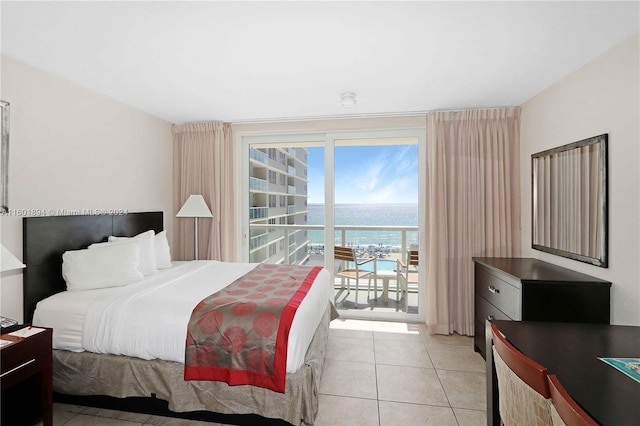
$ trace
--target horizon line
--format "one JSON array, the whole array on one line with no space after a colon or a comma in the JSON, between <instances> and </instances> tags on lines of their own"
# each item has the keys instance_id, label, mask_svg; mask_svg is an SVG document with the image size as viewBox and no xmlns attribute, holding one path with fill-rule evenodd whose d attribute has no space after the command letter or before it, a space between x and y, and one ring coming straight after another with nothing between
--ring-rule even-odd
<instances>
[{"instance_id":1,"label":"horizon line","mask_svg":"<svg viewBox=\"0 0 640 426\"><path fill-rule=\"evenodd\" d=\"M417 202L393 202L389 203L336 203L333 205L415 205L420 204ZM308 205L325 205L325 203L308 203Z\"/></svg>"}]
</instances>

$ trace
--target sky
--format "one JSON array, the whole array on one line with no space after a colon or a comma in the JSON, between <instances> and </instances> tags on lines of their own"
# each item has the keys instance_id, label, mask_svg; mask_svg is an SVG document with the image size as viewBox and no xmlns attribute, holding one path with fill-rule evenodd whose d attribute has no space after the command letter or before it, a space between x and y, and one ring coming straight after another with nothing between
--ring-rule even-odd
<instances>
[{"instance_id":1,"label":"sky","mask_svg":"<svg viewBox=\"0 0 640 426\"><path fill-rule=\"evenodd\" d=\"M341 204L418 203L418 145L378 145L376 146L339 146L335 148L335 204ZM308 203L324 204L324 148L318 147L308 147Z\"/></svg>"}]
</instances>

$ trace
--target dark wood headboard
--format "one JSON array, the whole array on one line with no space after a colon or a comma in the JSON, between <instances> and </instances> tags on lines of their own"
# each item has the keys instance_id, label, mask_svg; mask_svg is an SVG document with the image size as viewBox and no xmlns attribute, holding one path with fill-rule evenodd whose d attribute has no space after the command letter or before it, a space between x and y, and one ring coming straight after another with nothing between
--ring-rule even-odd
<instances>
[{"instance_id":1,"label":"dark wood headboard","mask_svg":"<svg viewBox=\"0 0 640 426\"><path fill-rule=\"evenodd\" d=\"M163 212L144 212L119 215L86 215L31 217L23 218L23 260L26 265L23 274L23 296L24 322L31 323L37 302L47 297L66 290L66 284L62 276L62 255L65 251L83 249L93 243L106 241L109 235L122 236L133 236L148 230L153 230L157 233L163 231Z\"/></svg>"}]
</instances>

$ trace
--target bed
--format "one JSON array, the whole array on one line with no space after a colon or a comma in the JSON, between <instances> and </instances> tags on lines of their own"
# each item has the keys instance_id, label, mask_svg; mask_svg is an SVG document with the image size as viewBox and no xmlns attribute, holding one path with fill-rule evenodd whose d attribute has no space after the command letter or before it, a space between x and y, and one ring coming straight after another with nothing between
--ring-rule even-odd
<instances>
[{"instance_id":1,"label":"bed","mask_svg":"<svg viewBox=\"0 0 640 426\"><path fill-rule=\"evenodd\" d=\"M328 323L337 315L331 300L328 272L320 270L293 319L288 349L286 381L283 392L246 384L232 386L220 381L204 380L185 380L184 347L163 343L172 341L164 336L177 335L184 343L185 327L170 319L159 325L163 338L149 338L143 355L113 348L87 345L99 333L110 335L112 330L132 329L128 337L137 343L145 339L144 333L135 334L136 318L120 317L124 311L141 312L141 306L157 305L161 313L166 308L161 301L170 298L173 305L192 303L181 300L175 288L183 290L196 283L199 276L226 276L226 284L257 266L246 264L227 264L211 261L175 262L173 266L125 287L80 291L66 291L67 283L62 276L62 253L86 248L93 244L106 242L109 236L135 236L150 230L159 234L163 229L163 212L145 212L122 215L90 215L23 218L24 260L27 266L24 272L24 302L25 322L54 328L54 400L62 402L235 424L313 424L318 410L318 392L328 334ZM91 319L96 306L112 306L117 308L108 321ZM141 294L154 293L155 302L135 305ZM125 300L133 309L122 310L120 300ZM105 329L96 328L102 322L110 325ZM140 291L130 297L129 291Z\"/></svg>"}]
</instances>

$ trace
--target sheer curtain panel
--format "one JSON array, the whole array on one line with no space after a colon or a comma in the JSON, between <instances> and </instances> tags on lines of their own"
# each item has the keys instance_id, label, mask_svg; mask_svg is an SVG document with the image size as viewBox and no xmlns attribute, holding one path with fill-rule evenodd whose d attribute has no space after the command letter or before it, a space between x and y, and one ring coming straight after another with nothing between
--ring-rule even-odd
<instances>
[{"instance_id":1,"label":"sheer curtain panel","mask_svg":"<svg viewBox=\"0 0 640 426\"><path fill-rule=\"evenodd\" d=\"M235 261L235 217L233 197L234 191L233 157L231 127L230 123L212 122L173 125L174 190L173 197L174 215L191 194L202 194L213 215L212 219L199 220L199 234L198 249L201 259L208 259L226 261ZM191 220L179 219L174 218L175 240L173 257L177 260L193 260L193 224Z\"/></svg>"},{"instance_id":2,"label":"sheer curtain panel","mask_svg":"<svg viewBox=\"0 0 640 426\"><path fill-rule=\"evenodd\" d=\"M520 205L519 140L520 108L514 108L427 113L427 159L425 246L426 268L426 321L431 334L448 334L455 332L465 335L474 335L474 285L472 256L513 257L520 254Z\"/></svg>"}]
</instances>

